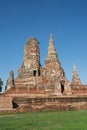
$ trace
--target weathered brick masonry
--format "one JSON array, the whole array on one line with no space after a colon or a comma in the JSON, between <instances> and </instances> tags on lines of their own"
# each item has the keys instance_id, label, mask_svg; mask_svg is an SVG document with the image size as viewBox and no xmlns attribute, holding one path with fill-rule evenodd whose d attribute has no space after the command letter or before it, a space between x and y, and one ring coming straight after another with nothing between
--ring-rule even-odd
<instances>
[{"instance_id":1,"label":"weathered brick masonry","mask_svg":"<svg viewBox=\"0 0 87 130\"><path fill-rule=\"evenodd\" d=\"M14 80L14 73L12 70L10 73L9 78L7 81L7 89L4 94L7 97L6 100L8 100L10 108L11 107L12 107L10 103L10 98L12 98L13 107L14 107L14 103L18 108L18 110L30 110L30 107L32 111L41 109L42 110L49 109L49 108L53 110L64 109L86 109L87 107L87 85L83 85L80 80L76 67L76 65L74 65L72 77L72 81L67 80L65 73L62 67L55 49L54 43L52 35L50 35L49 43L48 48L48 52L45 61L44 66L41 65L40 60L39 42L34 37L30 37L25 44L24 49L24 54L23 61L22 65L18 68L18 74L16 78ZM4 97L0 97L1 99L0 98L1 103L0 108L7 108L8 105L4 102L4 106L2 101L6 101ZM22 102L22 106L21 104Z\"/></svg>"}]
</instances>

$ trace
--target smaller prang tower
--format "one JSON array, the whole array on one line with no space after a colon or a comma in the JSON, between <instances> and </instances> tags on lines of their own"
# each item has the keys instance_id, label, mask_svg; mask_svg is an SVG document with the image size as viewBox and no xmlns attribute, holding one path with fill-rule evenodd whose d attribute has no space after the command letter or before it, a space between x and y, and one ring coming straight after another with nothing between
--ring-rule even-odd
<instances>
[{"instance_id":1,"label":"smaller prang tower","mask_svg":"<svg viewBox=\"0 0 87 130\"><path fill-rule=\"evenodd\" d=\"M40 61L40 56L39 47L39 43L34 37L30 37L26 43L24 49L24 54L23 63L19 69L18 70L18 78L26 78L34 76L40 76L40 66L41 68Z\"/></svg>"},{"instance_id":2,"label":"smaller prang tower","mask_svg":"<svg viewBox=\"0 0 87 130\"><path fill-rule=\"evenodd\" d=\"M81 83L77 70L76 65L74 64L72 77L72 83L74 84L81 85Z\"/></svg>"},{"instance_id":3,"label":"smaller prang tower","mask_svg":"<svg viewBox=\"0 0 87 130\"><path fill-rule=\"evenodd\" d=\"M43 76L46 81L45 87L46 85L46 91L49 93L55 93L60 95L66 93L70 93L69 82L66 78L65 75L65 73L62 67L61 66L60 62L58 58L54 44L53 38L51 33L49 41L48 50L47 57L46 57L44 66L43 71Z\"/></svg>"},{"instance_id":4,"label":"smaller prang tower","mask_svg":"<svg viewBox=\"0 0 87 130\"><path fill-rule=\"evenodd\" d=\"M55 48L53 39L52 34L50 36L48 49L48 53L46 58L45 61L44 69L46 70L46 76L49 77L50 76L51 77L56 76L57 78L61 76L61 75L64 76L65 76L64 70L61 68L61 65L57 55L56 50Z\"/></svg>"}]
</instances>

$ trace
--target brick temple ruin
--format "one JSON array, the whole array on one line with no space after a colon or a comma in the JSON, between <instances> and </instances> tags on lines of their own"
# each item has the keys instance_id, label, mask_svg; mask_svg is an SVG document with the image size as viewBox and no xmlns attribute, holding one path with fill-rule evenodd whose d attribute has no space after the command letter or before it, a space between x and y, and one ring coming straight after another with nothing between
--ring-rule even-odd
<instances>
[{"instance_id":1,"label":"brick temple ruin","mask_svg":"<svg viewBox=\"0 0 87 130\"><path fill-rule=\"evenodd\" d=\"M20 108L22 107L23 110L28 110L30 111L42 109L48 109L48 108L53 110L66 109L80 109L87 108L87 85L83 85L80 80L76 67L76 65L74 65L72 77L72 81L71 82L66 78L65 73L62 67L55 49L53 38L51 33L48 47L48 52L45 61L44 66L41 65L40 61L40 57L39 42L34 37L30 37L25 44L24 49L24 54L23 61L22 65L18 68L18 74L16 78L14 80L14 72L12 71L10 72L9 77L6 84L7 86L7 88L3 95L0 98L2 97L9 98L9 102L11 102L11 98L12 98L12 102L11 106Z\"/></svg>"}]
</instances>

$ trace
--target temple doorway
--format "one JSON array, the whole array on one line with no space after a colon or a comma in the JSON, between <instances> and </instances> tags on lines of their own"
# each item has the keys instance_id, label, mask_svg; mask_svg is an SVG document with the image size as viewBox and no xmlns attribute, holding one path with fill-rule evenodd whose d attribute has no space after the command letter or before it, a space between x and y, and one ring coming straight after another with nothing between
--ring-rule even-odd
<instances>
[{"instance_id":1,"label":"temple doorway","mask_svg":"<svg viewBox=\"0 0 87 130\"><path fill-rule=\"evenodd\" d=\"M64 83L61 83L61 92L63 95L64 91Z\"/></svg>"},{"instance_id":2,"label":"temple doorway","mask_svg":"<svg viewBox=\"0 0 87 130\"><path fill-rule=\"evenodd\" d=\"M36 70L33 71L33 76L36 76Z\"/></svg>"}]
</instances>

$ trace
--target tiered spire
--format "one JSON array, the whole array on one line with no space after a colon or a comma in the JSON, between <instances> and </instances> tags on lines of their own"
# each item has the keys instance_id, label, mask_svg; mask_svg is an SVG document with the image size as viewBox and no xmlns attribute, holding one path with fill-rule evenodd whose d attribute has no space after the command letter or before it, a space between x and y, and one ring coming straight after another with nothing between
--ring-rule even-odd
<instances>
[{"instance_id":1,"label":"tiered spire","mask_svg":"<svg viewBox=\"0 0 87 130\"><path fill-rule=\"evenodd\" d=\"M53 39L52 34L50 36L48 49L48 53L46 58L45 63L48 62L58 62L60 66L60 63L57 56L56 49L55 48Z\"/></svg>"},{"instance_id":2,"label":"tiered spire","mask_svg":"<svg viewBox=\"0 0 87 130\"><path fill-rule=\"evenodd\" d=\"M76 65L74 64L72 77L72 82L74 83L81 84L81 83L77 70Z\"/></svg>"},{"instance_id":3,"label":"tiered spire","mask_svg":"<svg viewBox=\"0 0 87 130\"><path fill-rule=\"evenodd\" d=\"M33 37L30 37L27 41L24 48L24 54L23 63L21 67L19 68L18 72L18 76L21 77L28 77L36 75L40 75L40 66L41 68L40 61L40 54L38 41Z\"/></svg>"},{"instance_id":4,"label":"tiered spire","mask_svg":"<svg viewBox=\"0 0 87 130\"><path fill-rule=\"evenodd\" d=\"M40 62L40 54L39 49L38 42L34 37L30 37L26 43L25 45L24 52L24 64L25 68L29 69L34 68L35 69L39 68Z\"/></svg>"}]
</instances>

